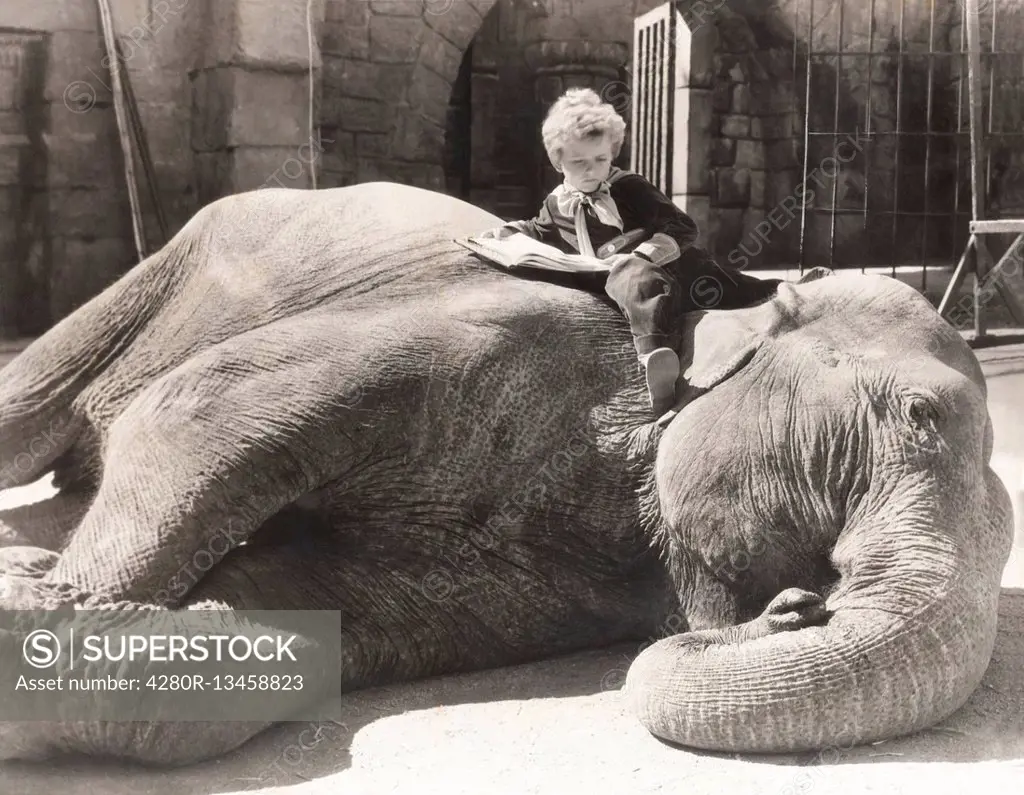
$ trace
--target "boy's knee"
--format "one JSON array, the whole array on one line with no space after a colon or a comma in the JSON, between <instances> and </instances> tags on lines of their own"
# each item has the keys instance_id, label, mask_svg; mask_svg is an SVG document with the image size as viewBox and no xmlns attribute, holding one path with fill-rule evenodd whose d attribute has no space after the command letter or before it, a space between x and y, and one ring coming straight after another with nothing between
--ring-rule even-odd
<instances>
[{"instance_id":1,"label":"boy's knee","mask_svg":"<svg viewBox=\"0 0 1024 795\"><path fill-rule=\"evenodd\" d=\"M612 297L625 299L636 298L648 300L671 293L673 280L663 267L641 257L631 256L622 260L613 267L609 274L605 289Z\"/></svg>"}]
</instances>

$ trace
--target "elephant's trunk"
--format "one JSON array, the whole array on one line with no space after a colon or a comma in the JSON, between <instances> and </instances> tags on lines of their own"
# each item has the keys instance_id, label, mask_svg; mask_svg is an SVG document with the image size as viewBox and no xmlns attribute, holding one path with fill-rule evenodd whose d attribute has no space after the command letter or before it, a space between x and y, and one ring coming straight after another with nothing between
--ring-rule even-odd
<instances>
[{"instance_id":1,"label":"elephant's trunk","mask_svg":"<svg viewBox=\"0 0 1024 795\"><path fill-rule=\"evenodd\" d=\"M1000 580L1012 537L1011 509L1006 489L986 465L959 472L957 482L919 487L915 499L874 505L872 516L849 524L832 554L842 581L827 603L829 614L827 624L741 642L708 644L699 633L679 635L659 641L640 654L628 673L626 691L643 724L655 735L691 747L737 752L787 752L848 746L910 733L931 726L959 708L979 683L987 667L994 643Z\"/></svg>"}]
</instances>

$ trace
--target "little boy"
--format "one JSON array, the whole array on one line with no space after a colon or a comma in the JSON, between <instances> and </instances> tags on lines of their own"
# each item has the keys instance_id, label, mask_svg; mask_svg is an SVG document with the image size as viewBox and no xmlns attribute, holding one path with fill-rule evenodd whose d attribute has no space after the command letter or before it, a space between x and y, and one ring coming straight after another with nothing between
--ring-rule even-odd
<instances>
[{"instance_id":1,"label":"little boy","mask_svg":"<svg viewBox=\"0 0 1024 795\"><path fill-rule=\"evenodd\" d=\"M518 231L568 252L604 256L603 248L624 233L640 229L647 240L629 253L607 257L611 266L604 288L629 321L637 354L645 373L651 408L657 418L673 409L681 363L670 339L680 313L700 308L699 278L711 275L723 293L715 303L718 308L741 305L772 295L778 282L758 279L733 272L726 275L705 252L692 246L700 233L695 222L643 176L611 166L624 140L625 121L590 88L570 89L552 105L542 126L542 140L553 167L564 175L564 181L547 197L535 219L510 222L483 235L499 237Z\"/></svg>"}]
</instances>

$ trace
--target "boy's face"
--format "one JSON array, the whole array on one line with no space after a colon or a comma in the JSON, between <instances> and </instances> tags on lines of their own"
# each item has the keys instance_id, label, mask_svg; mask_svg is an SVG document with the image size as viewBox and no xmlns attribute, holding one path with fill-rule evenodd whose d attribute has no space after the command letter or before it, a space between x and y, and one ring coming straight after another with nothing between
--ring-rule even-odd
<instances>
[{"instance_id":1,"label":"boy's face","mask_svg":"<svg viewBox=\"0 0 1024 795\"><path fill-rule=\"evenodd\" d=\"M609 174L613 158L612 151L612 144L607 135L597 137L580 139L571 139L563 148L561 169L567 182L576 189L588 193L595 191Z\"/></svg>"}]
</instances>

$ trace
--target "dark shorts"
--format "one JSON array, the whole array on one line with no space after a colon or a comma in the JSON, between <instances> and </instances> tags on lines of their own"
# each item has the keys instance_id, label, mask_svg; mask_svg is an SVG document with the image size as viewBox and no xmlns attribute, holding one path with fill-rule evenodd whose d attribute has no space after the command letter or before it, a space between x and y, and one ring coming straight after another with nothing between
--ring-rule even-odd
<instances>
[{"instance_id":1,"label":"dark shorts","mask_svg":"<svg viewBox=\"0 0 1024 795\"><path fill-rule=\"evenodd\" d=\"M631 257L613 266L605 283L605 293L614 300L629 322L638 354L643 355L661 347L671 347L673 335L679 330L679 314L699 310L740 308L753 305L773 296L781 279L761 279L721 266L703 249L690 246L676 260L661 266L639 257Z\"/></svg>"}]
</instances>

